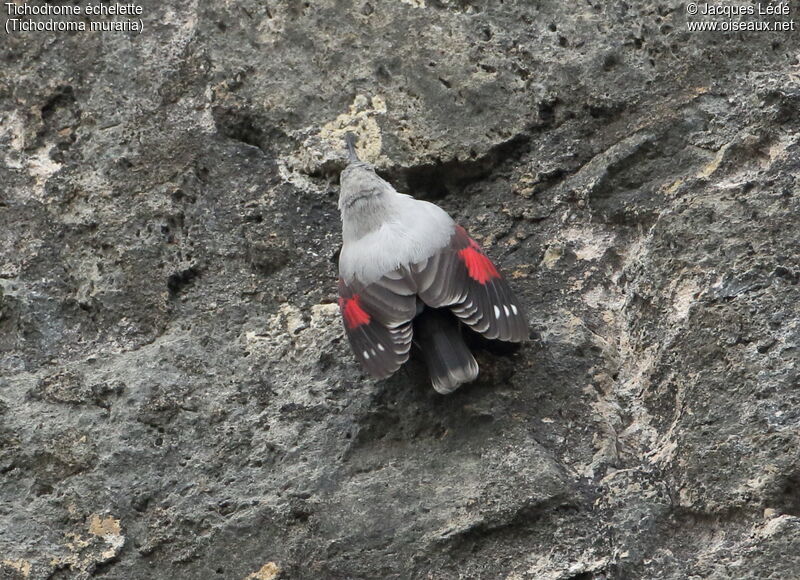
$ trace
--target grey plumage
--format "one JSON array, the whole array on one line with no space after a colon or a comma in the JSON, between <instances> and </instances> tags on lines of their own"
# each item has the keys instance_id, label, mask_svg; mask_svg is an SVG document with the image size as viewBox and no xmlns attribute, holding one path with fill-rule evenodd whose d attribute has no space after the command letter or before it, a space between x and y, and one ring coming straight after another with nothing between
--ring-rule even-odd
<instances>
[{"instance_id":1,"label":"grey plumage","mask_svg":"<svg viewBox=\"0 0 800 580\"><path fill-rule=\"evenodd\" d=\"M357 359L371 375L381 379L391 375L407 360L412 341L420 348L428 366L434 388L444 394L454 391L460 384L476 379L479 367L463 340L459 321L490 339L519 342L527 338L527 325L522 308L503 277L475 241L438 206L398 192L377 174L371 165L357 158L354 136L347 134L348 166L342 171L339 204L342 221L343 245L339 262L339 302L347 335Z\"/></svg>"}]
</instances>

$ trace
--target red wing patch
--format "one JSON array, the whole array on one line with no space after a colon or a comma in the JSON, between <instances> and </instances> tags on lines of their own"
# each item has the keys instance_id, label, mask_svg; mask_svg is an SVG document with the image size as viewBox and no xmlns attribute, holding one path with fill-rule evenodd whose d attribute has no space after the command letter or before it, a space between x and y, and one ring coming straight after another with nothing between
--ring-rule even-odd
<instances>
[{"instance_id":1,"label":"red wing patch","mask_svg":"<svg viewBox=\"0 0 800 580\"><path fill-rule=\"evenodd\" d=\"M365 324L369 323L371 319L368 313L362 307L360 303L360 297L357 293L350 298L339 297L339 304L340 310L348 329L353 329Z\"/></svg>"},{"instance_id":2,"label":"red wing patch","mask_svg":"<svg viewBox=\"0 0 800 580\"><path fill-rule=\"evenodd\" d=\"M481 252L476 242L470 238L470 245L457 253L466 266L469 277L481 284L486 284L489 280L501 277L494 265L486 255Z\"/></svg>"}]
</instances>

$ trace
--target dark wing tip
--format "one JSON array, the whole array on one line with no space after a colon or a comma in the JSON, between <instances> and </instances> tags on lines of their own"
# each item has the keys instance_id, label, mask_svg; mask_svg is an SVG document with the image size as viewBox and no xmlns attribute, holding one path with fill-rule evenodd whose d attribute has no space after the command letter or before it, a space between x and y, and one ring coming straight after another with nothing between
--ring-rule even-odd
<instances>
[{"instance_id":1,"label":"dark wing tip","mask_svg":"<svg viewBox=\"0 0 800 580\"><path fill-rule=\"evenodd\" d=\"M485 315L494 319L490 326L494 331L493 339L509 342L523 342L528 336L528 327L525 312L519 305L515 295L504 278L498 277L487 284L486 290L488 291L489 303Z\"/></svg>"},{"instance_id":2,"label":"dark wing tip","mask_svg":"<svg viewBox=\"0 0 800 580\"><path fill-rule=\"evenodd\" d=\"M365 287L357 284L353 288L340 278L339 283L340 306L345 332L355 355L364 370L377 379L386 378L398 370L408 359L411 346L413 329L410 322L416 311L416 300L413 295L397 294L397 284L386 287L379 281Z\"/></svg>"},{"instance_id":3,"label":"dark wing tip","mask_svg":"<svg viewBox=\"0 0 800 580\"><path fill-rule=\"evenodd\" d=\"M434 308L447 307L465 324L488 339L509 342L523 342L528 336L528 325L526 315L507 281L476 242L470 238L462 227L457 226L448 247L427 261L416 274L421 291L420 296L425 303Z\"/></svg>"},{"instance_id":4,"label":"dark wing tip","mask_svg":"<svg viewBox=\"0 0 800 580\"><path fill-rule=\"evenodd\" d=\"M355 356L365 370L375 379L384 379L395 373L409 358L412 334L412 328L410 322L394 330L390 330L373 321L371 323L352 330L346 330Z\"/></svg>"}]
</instances>

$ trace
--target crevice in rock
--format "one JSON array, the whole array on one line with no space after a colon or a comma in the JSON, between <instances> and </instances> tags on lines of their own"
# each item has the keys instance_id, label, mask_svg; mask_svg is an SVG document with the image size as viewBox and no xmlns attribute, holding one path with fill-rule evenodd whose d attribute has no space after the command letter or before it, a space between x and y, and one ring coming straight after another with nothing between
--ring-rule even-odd
<instances>
[{"instance_id":1,"label":"crevice in rock","mask_svg":"<svg viewBox=\"0 0 800 580\"><path fill-rule=\"evenodd\" d=\"M33 141L31 148L35 149L49 143L56 145L52 149L50 155L53 160L60 163L64 163L64 155L76 141L75 129L80 123L82 112L77 103L72 85L60 85L39 109L41 123L38 127L36 137Z\"/></svg>"},{"instance_id":2,"label":"crevice in rock","mask_svg":"<svg viewBox=\"0 0 800 580\"><path fill-rule=\"evenodd\" d=\"M398 184L398 189L407 191L419 199L440 200L452 194L458 194L471 184L484 180L498 167L504 163L521 157L528 151L531 138L529 133L520 133L506 141L491 148L483 156L474 159L441 161L404 168L391 169L386 172L386 177L390 182Z\"/></svg>"},{"instance_id":3,"label":"crevice in rock","mask_svg":"<svg viewBox=\"0 0 800 580\"><path fill-rule=\"evenodd\" d=\"M64 85L59 87L41 108L40 111L42 119L46 120L52 117L59 109L72 108L76 101L72 87L68 85ZM75 116L80 117L80 112L78 111Z\"/></svg>"},{"instance_id":4,"label":"crevice in rock","mask_svg":"<svg viewBox=\"0 0 800 580\"><path fill-rule=\"evenodd\" d=\"M477 523L463 530L442 539L450 551L458 551L465 550L471 552L477 551L480 545L499 535L510 535L517 537L523 535L537 526L543 519L580 512L580 506L576 497L568 497L564 495L558 495L534 504L523 506L509 517L505 518L498 516Z\"/></svg>"},{"instance_id":5,"label":"crevice in rock","mask_svg":"<svg viewBox=\"0 0 800 580\"><path fill-rule=\"evenodd\" d=\"M604 580L609 579L614 577L610 576L611 570L604 568L605 569L583 572L579 573L573 576L566 578L566 580Z\"/></svg>"},{"instance_id":6,"label":"crevice in rock","mask_svg":"<svg viewBox=\"0 0 800 580\"><path fill-rule=\"evenodd\" d=\"M735 525L747 526L752 523L752 518L761 514L761 507L753 502L752 507L743 505L739 506L727 506L717 511L703 511L685 506L675 505L673 500L672 514L673 526L677 529L683 529L690 527L695 529L706 528L712 529L722 527L731 528Z\"/></svg>"},{"instance_id":7,"label":"crevice in rock","mask_svg":"<svg viewBox=\"0 0 800 580\"><path fill-rule=\"evenodd\" d=\"M223 136L261 150L267 157L274 158L278 143L284 142L287 137L284 132L268 123L256 113L245 109L235 108L215 107L212 112L217 130Z\"/></svg>"},{"instance_id":8,"label":"crevice in rock","mask_svg":"<svg viewBox=\"0 0 800 580\"><path fill-rule=\"evenodd\" d=\"M800 472L795 472L785 478L781 487L776 496L776 507L784 514L800 517Z\"/></svg>"},{"instance_id":9,"label":"crevice in rock","mask_svg":"<svg viewBox=\"0 0 800 580\"><path fill-rule=\"evenodd\" d=\"M171 298L174 298L184 290L184 288L190 284L201 275L199 268L194 266L172 273L168 278L167 285Z\"/></svg>"}]
</instances>

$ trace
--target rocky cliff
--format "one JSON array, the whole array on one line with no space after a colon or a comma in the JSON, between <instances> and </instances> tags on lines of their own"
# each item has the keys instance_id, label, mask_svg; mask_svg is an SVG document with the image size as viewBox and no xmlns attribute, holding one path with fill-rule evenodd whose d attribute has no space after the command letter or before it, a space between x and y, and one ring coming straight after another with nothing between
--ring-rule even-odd
<instances>
[{"instance_id":1,"label":"rocky cliff","mask_svg":"<svg viewBox=\"0 0 800 580\"><path fill-rule=\"evenodd\" d=\"M796 31L690 32L684 2L495 2L484 0L159 2L143 0L143 32L12 32L0 42L0 563L4 578L234 579L457 578L577 580L796 577L800 568L800 286L798 174L800 170L800 44ZM357 131L364 154L399 189L438 203L469 229L507 275L530 315L532 339L516 352L480 347L481 378L447 398L434 393L418 360L382 383L366 378L349 352L335 305L341 134ZM788 16L738 16L735 22L790 20Z\"/></svg>"}]
</instances>

